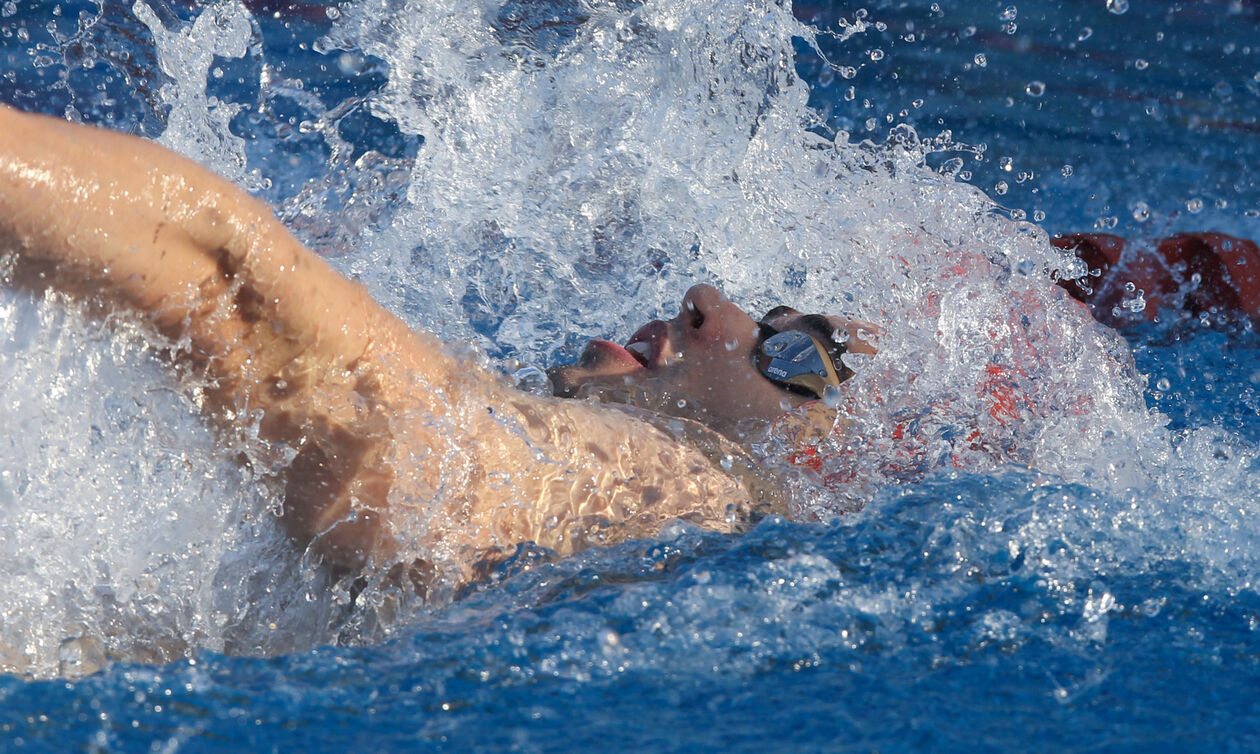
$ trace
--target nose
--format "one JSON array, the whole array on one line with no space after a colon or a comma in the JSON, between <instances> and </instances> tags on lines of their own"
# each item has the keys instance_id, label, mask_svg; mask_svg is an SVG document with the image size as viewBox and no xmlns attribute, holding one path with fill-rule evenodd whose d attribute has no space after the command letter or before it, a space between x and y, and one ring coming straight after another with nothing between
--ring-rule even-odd
<instances>
[{"instance_id":1,"label":"nose","mask_svg":"<svg viewBox=\"0 0 1260 754\"><path fill-rule=\"evenodd\" d=\"M705 284L698 284L691 287L684 295L678 318L679 325L686 331L702 331L720 326L720 318L724 309L732 305L723 293L713 286Z\"/></svg>"}]
</instances>

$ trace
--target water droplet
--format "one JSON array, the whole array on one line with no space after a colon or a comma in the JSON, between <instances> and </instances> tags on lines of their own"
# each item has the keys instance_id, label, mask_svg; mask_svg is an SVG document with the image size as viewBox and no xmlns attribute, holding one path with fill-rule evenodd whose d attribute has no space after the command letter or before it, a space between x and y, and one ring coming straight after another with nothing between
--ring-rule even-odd
<instances>
[{"instance_id":1,"label":"water droplet","mask_svg":"<svg viewBox=\"0 0 1260 754\"><path fill-rule=\"evenodd\" d=\"M1132 217L1139 222L1145 222L1151 217L1151 210L1148 204L1142 201L1137 201L1132 206Z\"/></svg>"},{"instance_id":2,"label":"water droplet","mask_svg":"<svg viewBox=\"0 0 1260 754\"><path fill-rule=\"evenodd\" d=\"M1006 156L1008 157L1001 157L999 160L999 166L1003 171L1007 172L1011 172L1013 168L1013 158Z\"/></svg>"},{"instance_id":3,"label":"water droplet","mask_svg":"<svg viewBox=\"0 0 1260 754\"><path fill-rule=\"evenodd\" d=\"M1018 15L1018 11L1016 6L1012 5L1006 7L1000 16L1001 20L1007 21L1011 21L1016 19Z\"/></svg>"},{"instance_id":4,"label":"water droplet","mask_svg":"<svg viewBox=\"0 0 1260 754\"><path fill-rule=\"evenodd\" d=\"M1164 392L1168 391L1170 389L1171 385L1170 381L1166 378L1160 378L1156 383L1156 387L1159 391Z\"/></svg>"},{"instance_id":5,"label":"water droplet","mask_svg":"<svg viewBox=\"0 0 1260 754\"><path fill-rule=\"evenodd\" d=\"M999 181L994 187L995 193L999 195L1005 195L1009 189L1009 184L1005 181Z\"/></svg>"},{"instance_id":6,"label":"water droplet","mask_svg":"<svg viewBox=\"0 0 1260 754\"><path fill-rule=\"evenodd\" d=\"M1082 28L1078 35L1078 41L1085 41L1089 39L1092 35L1093 31L1091 27L1086 26Z\"/></svg>"},{"instance_id":7,"label":"water droplet","mask_svg":"<svg viewBox=\"0 0 1260 754\"><path fill-rule=\"evenodd\" d=\"M1187 201L1186 206L1187 210L1192 213L1198 213L1203 209L1204 205L1203 201L1198 198L1193 198Z\"/></svg>"},{"instance_id":8,"label":"water droplet","mask_svg":"<svg viewBox=\"0 0 1260 754\"><path fill-rule=\"evenodd\" d=\"M1065 164L1061 169L1061 175L1064 177L1071 177L1074 172L1074 167L1070 164Z\"/></svg>"},{"instance_id":9,"label":"water droplet","mask_svg":"<svg viewBox=\"0 0 1260 754\"><path fill-rule=\"evenodd\" d=\"M1129 0L1107 0L1106 6L1109 12L1116 15L1120 15L1126 13L1129 8Z\"/></svg>"},{"instance_id":10,"label":"water droplet","mask_svg":"<svg viewBox=\"0 0 1260 754\"><path fill-rule=\"evenodd\" d=\"M1031 97L1038 98L1044 95L1046 87L1045 83L1039 80L1035 80L1028 83L1026 87L1026 91Z\"/></svg>"},{"instance_id":11,"label":"water droplet","mask_svg":"<svg viewBox=\"0 0 1260 754\"><path fill-rule=\"evenodd\" d=\"M838 72L843 79L853 79L857 74L857 68L850 66L840 66Z\"/></svg>"},{"instance_id":12,"label":"water droplet","mask_svg":"<svg viewBox=\"0 0 1260 754\"><path fill-rule=\"evenodd\" d=\"M977 66L982 67L987 67L987 59L986 54L980 53L974 56L974 62Z\"/></svg>"},{"instance_id":13,"label":"water droplet","mask_svg":"<svg viewBox=\"0 0 1260 754\"><path fill-rule=\"evenodd\" d=\"M824 390L822 397L823 403L829 408L834 409L838 409L841 403L842 393L840 388L829 384Z\"/></svg>"},{"instance_id":14,"label":"water droplet","mask_svg":"<svg viewBox=\"0 0 1260 754\"><path fill-rule=\"evenodd\" d=\"M879 61L883 59L885 55L884 51L881 49L875 49L870 51L869 56L872 61Z\"/></svg>"},{"instance_id":15,"label":"water droplet","mask_svg":"<svg viewBox=\"0 0 1260 754\"><path fill-rule=\"evenodd\" d=\"M846 89L846 90L843 96L846 101L853 101L856 97L856 92L855 87L851 86Z\"/></svg>"},{"instance_id":16,"label":"water droplet","mask_svg":"<svg viewBox=\"0 0 1260 754\"><path fill-rule=\"evenodd\" d=\"M948 176L956 174L961 170L964 164L962 158L955 157L947 160L942 164L939 172L943 175Z\"/></svg>"},{"instance_id":17,"label":"water droplet","mask_svg":"<svg viewBox=\"0 0 1260 754\"><path fill-rule=\"evenodd\" d=\"M1139 58L1134 61L1134 65L1137 70L1142 71L1147 69L1149 65L1148 61L1144 59Z\"/></svg>"},{"instance_id":18,"label":"water droplet","mask_svg":"<svg viewBox=\"0 0 1260 754\"><path fill-rule=\"evenodd\" d=\"M340 18L341 12L339 8L335 6L328 6L326 9L326 13L327 17L331 20L336 20Z\"/></svg>"},{"instance_id":19,"label":"water droplet","mask_svg":"<svg viewBox=\"0 0 1260 754\"><path fill-rule=\"evenodd\" d=\"M1043 222L1046 218L1046 213L1041 210L1035 210L1033 214L1033 220L1037 222Z\"/></svg>"},{"instance_id":20,"label":"water droplet","mask_svg":"<svg viewBox=\"0 0 1260 754\"><path fill-rule=\"evenodd\" d=\"M684 409L687 405L687 400L682 398L677 400L676 404L679 409Z\"/></svg>"},{"instance_id":21,"label":"water droplet","mask_svg":"<svg viewBox=\"0 0 1260 754\"><path fill-rule=\"evenodd\" d=\"M724 454L720 460L719 464L723 471L729 472L733 467L734 463L734 457L729 454Z\"/></svg>"},{"instance_id":22,"label":"water droplet","mask_svg":"<svg viewBox=\"0 0 1260 754\"><path fill-rule=\"evenodd\" d=\"M739 340L733 338L724 342L724 346L727 351L734 351L739 345Z\"/></svg>"}]
</instances>

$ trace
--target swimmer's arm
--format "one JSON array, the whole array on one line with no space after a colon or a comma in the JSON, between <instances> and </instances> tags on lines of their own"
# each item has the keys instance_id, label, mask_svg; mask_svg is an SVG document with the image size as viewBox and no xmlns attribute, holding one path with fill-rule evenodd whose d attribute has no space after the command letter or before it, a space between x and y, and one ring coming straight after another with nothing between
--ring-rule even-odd
<instances>
[{"instance_id":1,"label":"swimmer's arm","mask_svg":"<svg viewBox=\"0 0 1260 754\"><path fill-rule=\"evenodd\" d=\"M360 285L344 278L293 238L267 207L222 178L157 145L141 139L0 107L0 238L6 249L18 248L29 268L52 284L74 292L104 296L146 314L163 333L175 340L188 337L193 354L214 361L216 370L233 375L258 354L260 344L241 340L243 335L265 340L268 347L284 343L286 352L314 348L344 367L369 352L425 350L428 376L442 376L451 366L434 341L417 335L379 306ZM261 318L274 325L271 333L246 332Z\"/></svg>"},{"instance_id":2,"label":"swimmer's arm","mask_svg":"<svg viewBox=\"0 0 1260 754\"><path fill-rule=\"evenodd\" d=\"M180 353L204 369L209 379L206 407L212 415L230 420L247 412L261 414L260 435L300 451L287 476L285 523L297 540L308 541L320 534L330 557L351 563L381 546L377 519L360 516L354 525L341 524L356 499L379 509L393 476L381 459L389 440L388 404L404 399L426 411L426 393L406 394L417 383L441 391L456 365L434 338L412 332L366 293L300 244L264 205L222 178L157 145L137 138L0 107L0 253L16 251L10 273L20 285L61 290L94 305L131 310L184 350Z\"/></svg>"},{"instance_id":3,"label":"swimmer's arm","mask_svg":"<svg viewBox=\"0 0 1260 754\"><path fill-rule=\"evenodd\" d=\"M190 161L142 139L0 108L0 250L17 250L17 279L133 311L173 341L181 341L210 376L209 408L230 418L246 411L261 414L260 435L300 451L287 472L284 523L298 542L314 542L323 555L352 569L374 558L389 559L396 540L389 530L411 526L400 506L441 499L446 527L428 525L450 550L492 548L533 540L566 552L593 538L648 534L669 518L684 516L721 528L726 505L746 503L744 490L693 452L643 422L576 402L558 402L513 391L476 366L450 357L435 338L413 331L375 302L362 287L343 277L298 242L260 201Z\"/></svg>"}]
</instances>

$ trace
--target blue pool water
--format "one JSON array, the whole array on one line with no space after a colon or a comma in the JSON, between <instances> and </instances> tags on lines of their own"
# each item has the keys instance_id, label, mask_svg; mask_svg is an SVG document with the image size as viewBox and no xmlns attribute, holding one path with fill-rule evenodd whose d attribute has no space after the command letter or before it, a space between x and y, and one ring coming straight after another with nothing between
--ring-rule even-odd
<instances>
[{"instance_id":1,"label":"blue pool water","mask_svg":"<svg viewBox=\"0 0 1260 754\"><path fill-rule=\"evenodd\" d=\"M932 471L917 484L877 485L860 514L768 519L738 538L676 524L659 536L558 560L528 547L451 602L415 607L397 621L340 604L341 589L287 548L266 513L275 493L227 460L140 334L87 322L57 302L0 297L0 456L0 562L5 570L0 735L5 750L174 751L915 751L1254 750L1259 746L1260 614L1260 338L1248 325L1165 315L1123 333L1141 379L1125 371L1123 350L1058 308L1066 345L1054 362L1062 381L1099 397L1089 434L1037 452L1032 464ZM1250 165L1260 153L1260 9L1248 2L870 2L863 17L845 4L796 5L795 17L836 33L808 41L792 31L790 10L758 2L356 3L18 3L0 8L3 101L159 138L267 197L294 231L412 323L474 346L526 383L531 368L571 355L588 335L621 332L670 308L691 280L713 279L751 308L783 300L874 317L873 299L901 316L885 350L911 356L938 347L914 300L900 298L879 243L915 230L1044 263L1053 258L1010 213L1055 231L1103 229L1134 236L1204 228L1260 237L1260 192ZM824 166L796 152L801 131L857 147ZM953 135L901 163L887 135L906 141L908 124L919 138ZM1009 282L974 280L976 308L959 308L960 332L986 315L985 293ZM940 170L982 189L1004 210L929 177ZM822 249L833 234L870 253ZM946 386L960 368L948 352L938 362Z\"/></svg>"}]
</instances>

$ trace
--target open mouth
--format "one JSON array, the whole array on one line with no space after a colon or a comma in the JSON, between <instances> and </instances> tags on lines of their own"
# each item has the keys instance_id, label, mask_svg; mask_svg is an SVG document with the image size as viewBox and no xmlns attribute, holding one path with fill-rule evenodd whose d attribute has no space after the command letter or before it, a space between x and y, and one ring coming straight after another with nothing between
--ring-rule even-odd
<instances>
[{"instance_id":1,"label":"open mouth","mask_svg":"<svg viewBox=\"0 0 1260 754\"><path fill-rule=\"evenodd\" d=\"M622 346L606 339L592 339L585 347L576 365L581 368L592 369L612 366L619 367L618 371L625 369L632 370L644 368L646 365L637 354Z\"/></svg>"},{"instance_id":2,"label":"open mouth","mask_svg":"<svg viewBox=\"0 0 1260 754\"><path fill-rule=\"evenodd\" d=\"M640 328L623 346L605 339L594 339L588 342L574 367L610 374L620 374L643 369L649 369L663 365L669 353L669 327L665 322L656 320Z\"/></svg>"},{"instance_id":3,"label":"open mouth","mask_svg":"<svg viewBox=\"0 0 1260 754\"><path fill-rule=\"evenodd\" d=\"M653 320L642 327L631 336L624 347L640 364L646 368L662 365L668 352L669 336L669 326L662 320Z\"/></svg>"}]
</instances>

